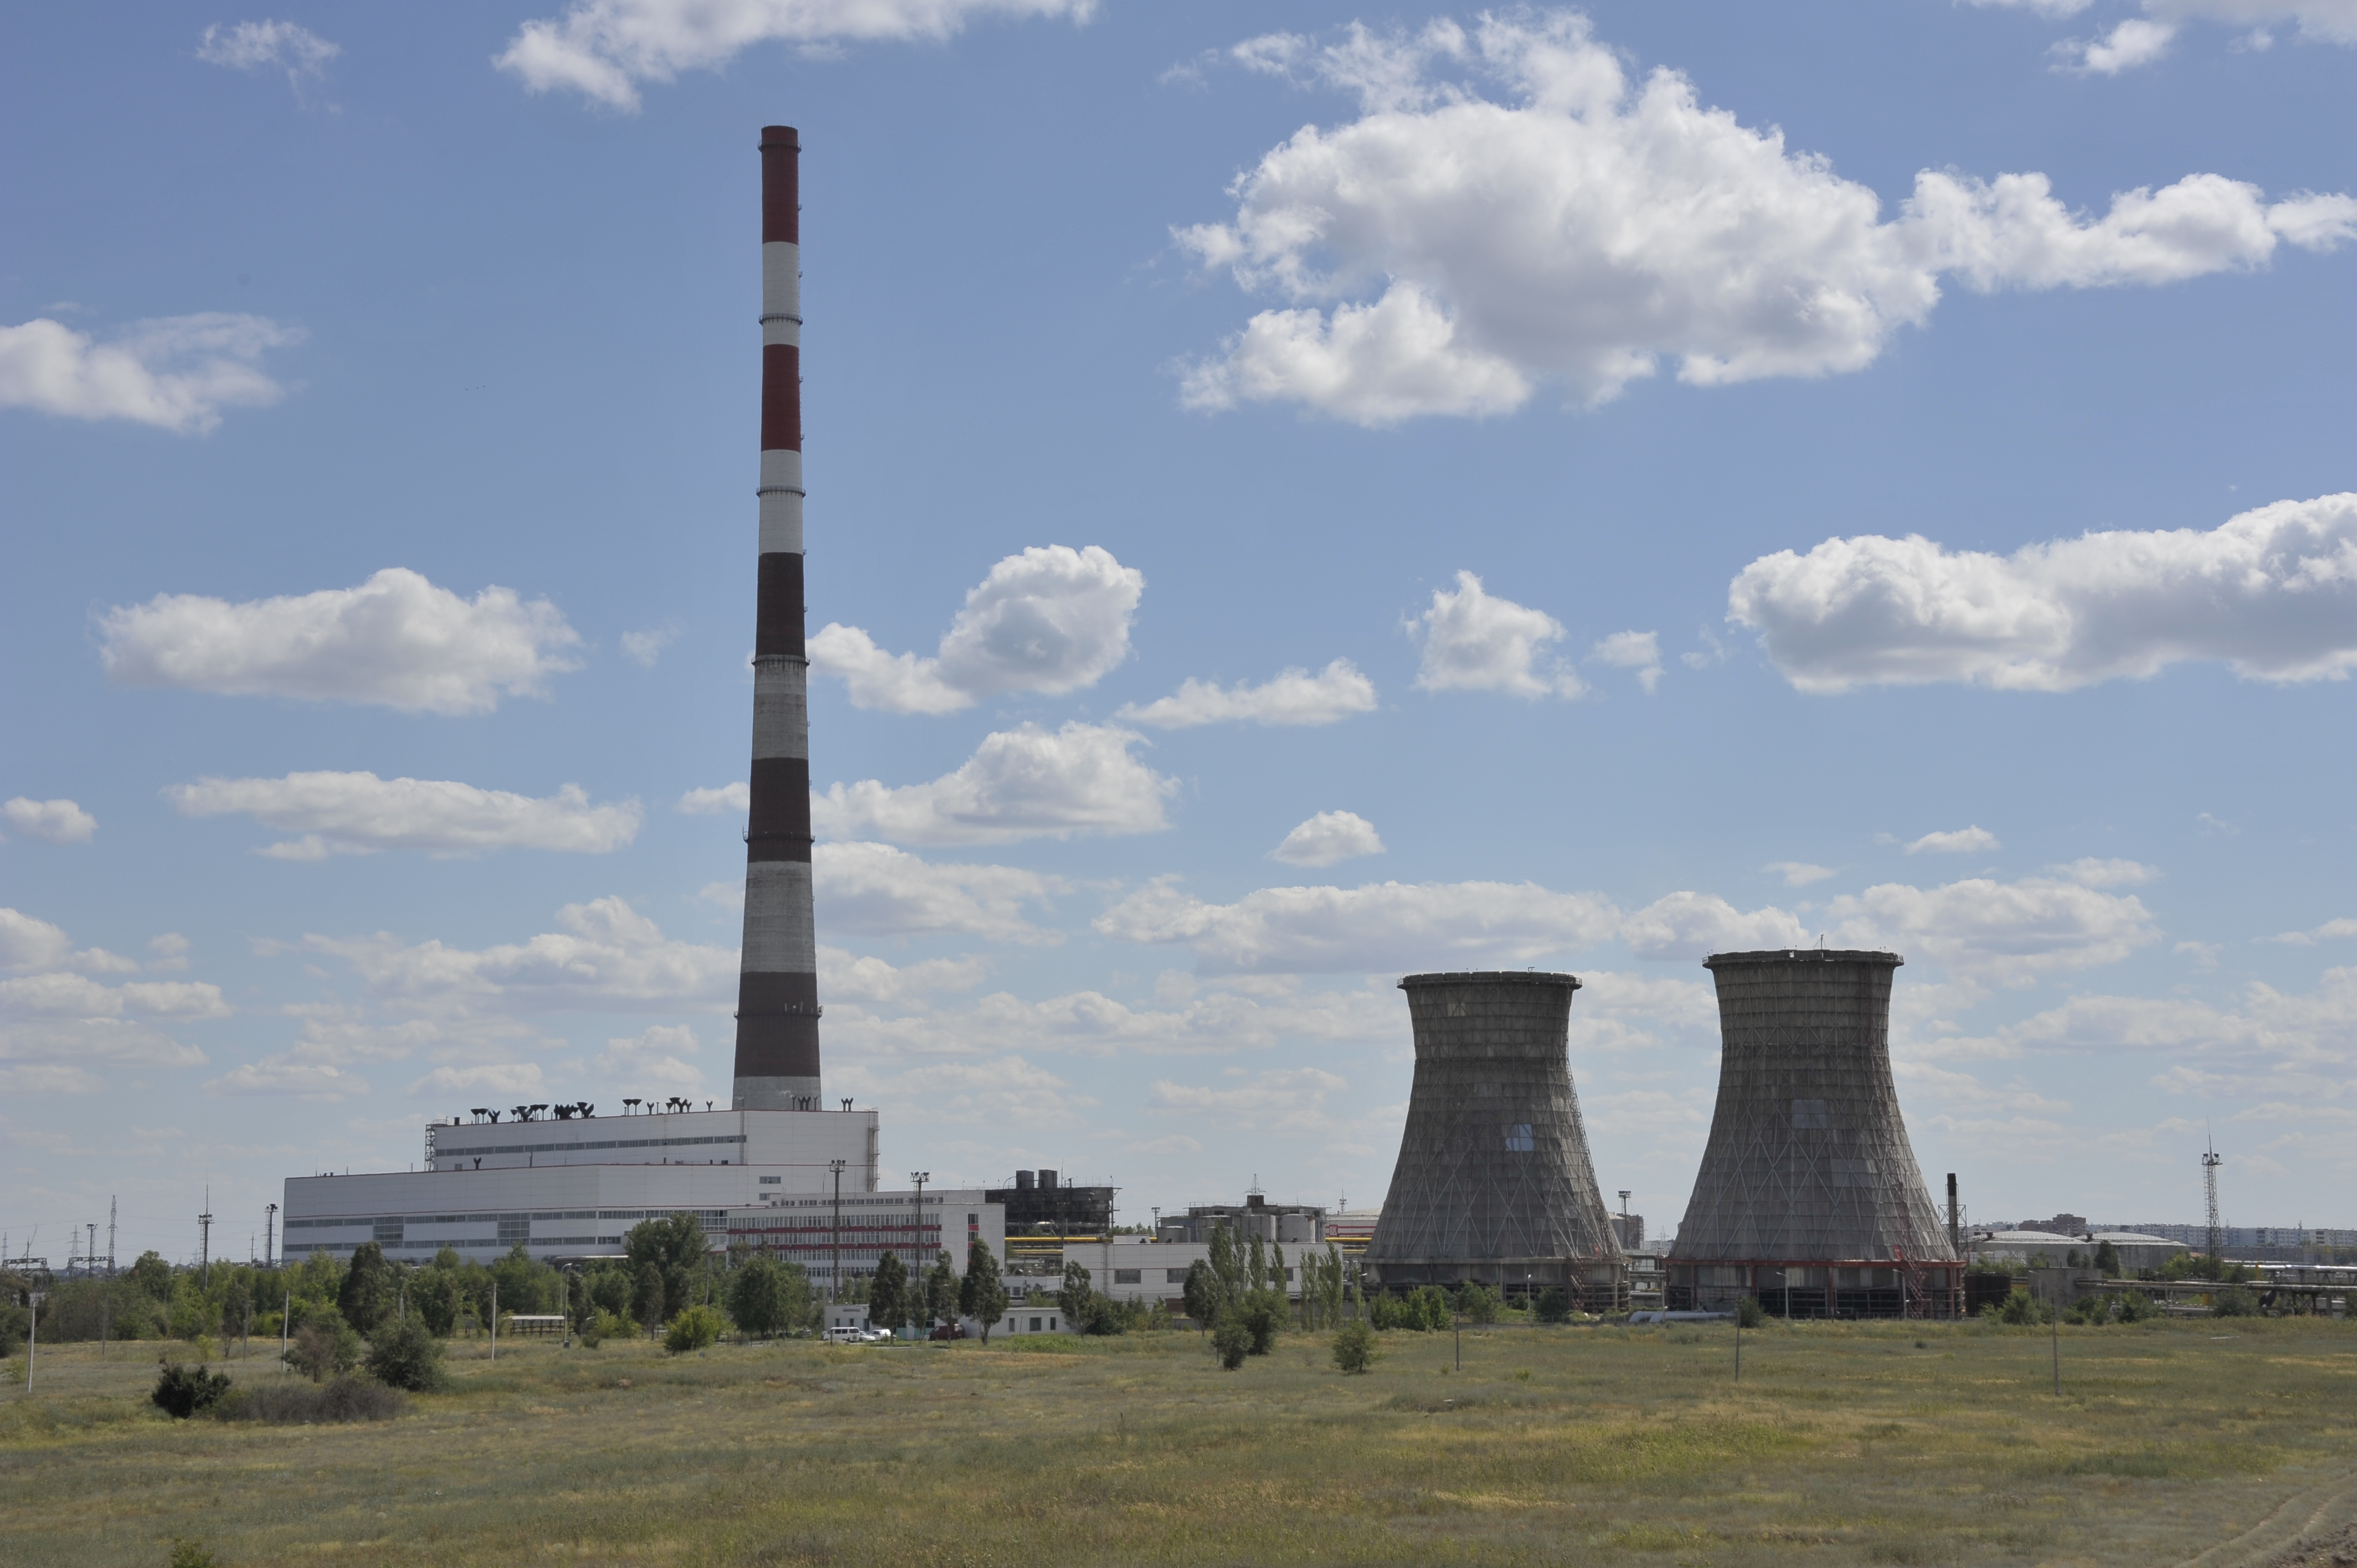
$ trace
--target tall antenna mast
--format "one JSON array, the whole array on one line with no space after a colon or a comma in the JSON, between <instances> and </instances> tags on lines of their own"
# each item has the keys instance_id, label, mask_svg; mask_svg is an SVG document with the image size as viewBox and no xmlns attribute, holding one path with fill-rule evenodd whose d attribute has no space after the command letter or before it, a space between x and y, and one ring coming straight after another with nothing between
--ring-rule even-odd
<instances>
[{"instance_id":1,"label":"tall antenna mast","mask_svg":"<svg viewBox=\"0 0 2357 1568\"><path fill-rule=\"evenodd\" d=\"M214 1218L210 1211L209 1185L206 1190L206 1209L199 1217L200 1228L200 1277L205 1284L209 1285L209 1251L210 1229Z\"/></svg>"},{"instance_id":2,"label":"tall antenna mast","mask_svg":"<svg viewBox=\"0 0 2357 1568\"><path fill-rule=\"evenodd\" d=\"M2223 1160L2212 1145L2207 1147L2201 1160L2204 1173L2208 1253L2213 1267L2222 1262L2222 1238L2217 1188L2217 1169Z\"/></svg>"},{"instance_id":3,"label":"tall antenna mast","mask_svg":"<svg viewBox=\"0 0 2357 1568\"><path fill-rule=\"evenodd\" d=\"M107 1270L109 1278L113 1277L115 1268L116 1217L116 1198L110 1196L109 1246L107 1256Z\"/></svg>"}]
</instances>

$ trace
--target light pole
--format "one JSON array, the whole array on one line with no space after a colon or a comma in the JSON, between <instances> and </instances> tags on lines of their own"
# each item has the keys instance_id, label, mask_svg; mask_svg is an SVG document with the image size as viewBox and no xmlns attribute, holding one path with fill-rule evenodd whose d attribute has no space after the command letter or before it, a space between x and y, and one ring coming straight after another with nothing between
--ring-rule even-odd
<instances>
[{"instance_id":1,"label":"light pole","mask_svg":"<svg viewBox=\"0 0 2357 1568\"><path fill-rule=\"evenodd\" d=\"M840 1277L841 1183L847 1161L838 1158L830 1162L834 1181L832 1250L829 1285L829 1304L840 1303L842 1292Z\"/></svg>"},{"instance_id":2,"label":"light pole","mask_svg":"<svg viewBox=\"0 0 2357 1568\"><path fill-rule=\"evenodd\" d=\"M915 1191L915 1220L911 1242L912 1251L917 1256L917 1268L909 1276L916 1288L921 1290L924 1266L922 1240L923 1187L930 1179L930 1172L919 1171L910 1174Z\"/></svg>"}]
</instances>

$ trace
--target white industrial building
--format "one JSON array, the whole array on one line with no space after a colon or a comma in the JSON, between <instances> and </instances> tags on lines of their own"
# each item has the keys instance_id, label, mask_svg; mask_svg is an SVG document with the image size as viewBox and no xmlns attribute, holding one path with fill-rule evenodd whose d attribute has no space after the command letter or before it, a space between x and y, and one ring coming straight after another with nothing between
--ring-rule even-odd
<instances>
[{"instance_id":1,"label":"white industrial building","mask_svg":"<svg viewBox=\"0 0 2357 1568\"><path fill-rule=\"evenodd\" d=\"M968 1242L979 1239L1005 1256L1004 1206L985 1202L981 1189L930 1188L921 1193L879 1189L877 1112L850 1110L838 1111L707 1111L556 1120L447 1122L426 1128L424 1170L288 1178L285 1185L285 1254L295 1261L318 1251L342 1255L372 1240L391 1257L422 1264L445 1247L486 1264L519 1244L543 1262L619 1255L632 1224L683 1211L698 1216L716 1251L741 1241L802 1265L822 1291L843 1280L869 1275L886 1249L921 1267L945 1248L962 1273Z\"/></svg>"},{"instance_id":2,"label":"white industrial building","mask_svg":"<svg viewBox=\"0 0 2357 1568\"><path fill-rule=\"evenodd\" d=\"M2112 1242L2123 1269L2131 1271L2161 1267L2172 1257L2188 1250L2182 1243L2143 1232L2102 1230L2078 1234L2032 1230L1977 1231L1967 1240L1966 1249L1974 1257L2014 1264L2027 1264L2033 1256L2043 1256L2052 1267L2061 1267L2073 1250L2091 1259L2102 1243Z\"/></svg>"}]
</instances>

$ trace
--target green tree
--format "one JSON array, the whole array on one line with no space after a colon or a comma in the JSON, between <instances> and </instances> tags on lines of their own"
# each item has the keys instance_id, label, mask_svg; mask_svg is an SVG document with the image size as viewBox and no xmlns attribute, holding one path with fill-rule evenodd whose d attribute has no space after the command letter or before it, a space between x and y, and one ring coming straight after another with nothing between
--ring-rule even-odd
<instances>
[{"instance_id":1,"label":"green tree","mask_svg":"<svg viewBox=\"0 0 2357 1568\"><path fill-rule=\"evenodd\" d=\"M1767 1314L1756 1295L1747 1294L1740 1298L1738 1304L1737 1319L1738 1326L1745 1328L1760 1328L1765 1325Z\"/></svg>"},{"instance_id":2,"label":"green tree","mask_svg":"<svg viewBox=\"0 0 2357 1568\"><path fill-rule=\"evenodd\" d=\"M1265 1355L1271 1353L1289 1315L1286 1297L1276 1289L1265 1287L1246 1294L1238 1311L1230 1315L1232 1319L1241 1323L1249 1335L1249 1354Z\"/></svg>"},{"instance_id":3,"label":"green tree","mask_svg":"<svg viewBox=\"0 0 2357 1568\"><path fill-rule=\"evenodd\" d=\"M1208 1250L1208 1261L1221 1285L1222 1299L1232 1299L1246 1289L1244 1259L1226 1221L1215 1221Z\"/></svg>"},{"instance_id":4,"label":"green tree","mask_svg":"<svg viewBox=\"0 0 2357 1568\"><path fill-rule=\"evenodd\" d=\"M430 1330L421 1314L405 1319L389 1320L380 1326L363 1363L369 1374L390 1387L414 1391L431 1391L444 1385L443 1345Z\"/></svg>"},{"instance_id":5,"label":"green tree","mask_svg":"<svg viewBox=\"0 0 2357 1568\"><path fill-rule=\"evenodd\" d=\"M877 1268L869 1282L869 1322L875 1326L896 1334L911 1321L907 1269L895 1251L886 1251L879 1257Z\"/></svg>"},{"instance_id":6,"label":"green tree","mask_svg":"<svg viewBox=\"0 0 2357 1568\"><path fill-rule=\"evenodd\" d=\"M2131 1290L2121 1292L2118 1319L2123 1325L2148 1321L2163 1316L2162 1311L2152 1296L2143 1292Z\"/></svg>"},{"instance_id":7,"label":"green tree","mask_svg":"<svg viewBox=\"0 0 2357 1568\"><path fill-rule=\"evenodd\" d=\"M394 1309L393 1279L379 1242L371 1240L356 1247L337 1297L338 1309L345 1323L362 1336L370 1335Z\"/></svg>"},{"instance_id":8,"label":"green tree","mask_svg":"<svg viewBox=\"0 0 2357 1568\"><path fill-rule=\"evenodd\" d=\"M798 1265L783 1262L758 1251L739 1266L730 1279L726 1294L727 1312L741 1330L766 1338L800 1325L808 1317L812 1296L806 1274Z\"/></svg>"},{"instance_id":9,"label":"green tree","mask_svg":"<svg viewBox=\"0 0 2357 1568\"><path fill-rule=\"evenodd\" d=\"M440 1264L419 1270L410 1280L410 1315L447 1340L457 1322L458 1299L457 1269L445 1269Z\"/></svg>"},{"instance_id":10,"label":"green tree","mask_svg":"<svg viewBox=\"0 0 2357 1568\"><path fill-rule=\"evenodd\" d=\"M2099 1243L2095 1251L2095 1266L2105 1278L2119 1278L2122 1271L2121 1260L2116 1247L2111 1240L2104 1240Z\"/></svg>"},{"instance_id":11,"label":"green tree","mask_svg":"<svg viewBox=\"0 0 2357 1568\"><path fill-rule=\"evenodd\" d=\"M636 1317L649 1334L652 1334L665 1320L670 1304L665 1288L664 1273L657 1263L651 1261L637 1264L633 1305Z\"/></svg>"},{"instance_id":12,"label":"green tree","mask_svg":"<svg viewBox=\"0 0 2357 1568\"><path fill-rule=\"evenodd\" d=\"M1225 1288L1218 1273L1209 1261L1200 1258L1189 1265L1183 1285L1183 1299L1188 1316L1207 1329L1218 1320L1226 1297Z\"/></svg>"},{"instance_id":13,"label":"green tree","mask_svg":"<svg viewBox=\"0 0 2357 1568\"><path fill-rule=\"evenodd\" d=\"M361 1338L332 1306L322 1305L310 1308L300 1326L292 1335L285 1359L295 1369L316 1382L352 1370L360 1363L364 1348Z\"/></svg>"},{"instance_id":14,"label":"green tree","mask_svg":"<svg viewBox=\"0 0 2357 1568\"><path fill-rule=\"evenodd\" d=\"M926 1316L929 1324L954 1324L959 1309L959 1280L951 1253L944 1248L925 1277Z\"/></svg>"},{"instance_id":15,"label":"green tree","mask_svg":"<svg viewBox=\"0 0 2357 1568\"><path fill-rule=\"evenodd\" d=\"M218 1403L230 1388L231 1380L226 1373L211 1373L200 1365L193 1368L168 1362L163 1364L157 1383L151 1392L151 1402L177 1419L186 1419Z\"/></svg>"},{"instance_id":16,"label":"green tree","mask_svg":"<svg viewBox=\"0 0 2357 1568\"><path fill-rule=\"evenodd\" d=\"M959 1310L980 1326L983 1342L986 1347L991 1328L1003 1318L1011 1301L996 1255L986 1242L979 1239L970 1241L966 1271L959 1285Z\"/></svg>"},{"instance_id":17,"label":"green tree","mask_svg":"<svg viewBox=\"0 0 2357 1568\"><path fill-rule=\"evenodd\" d=\"M134 1283L149 1297L158 1302L167 1302L172 1298L174 1273L171 1267L156 1251L145 1251L130 1267L129 1274Z\"/></svg>"},{"instance_id":18,"label":"green tree","mask_svg":"<svg viewBox=\"0 0 2357 1568\"><path fill-rule=\"evenodd\" d=\"M1379 1353L1375 1335L1365 1323L1355 1321L1342 1326L1335 1335L1332 1349L1333 1359L1339 1369L1347 1374L1362 1374L1370 1370Z\"/></svg>"},{"instance_id":19,"label":"green tree","mask_svg":"<svg viewBox=\"0 0 2357 1568\"><path fill-rule=\"evenodd\" d=\"M1265 1287L1267 1281L1267 1260L1262 1239L1255 1233L1249 1239L1249 1249L1244 1267L1245 1279L1244 1283L1246 1290L1258 1290Z\"/></svg>"},{"instance_id":20,"label":"green tree","mask_svg":"<svg viewBox=\"0 0 2357 1568\"><path fill-rule=\"evenodd\" d=\"M1094 1295L1090 1271L1076 1262L1068 1262L1064 1268L1061 1286L1057 1298L1069 1330L1077 1333L1088 1332L1094 1319Z\"/></svg>"},{"instance_id":21,"label":"green tree","mask_svg":"<svg viewBox=\"0 0 2357 1568\"><path fill-rule=\"evenodd\" d=\"M490 1273L499 1285L499 1304L501 1313L544 1314L550 1306L556 1271L533 1258L522 1242L519 1242L491 1266Z\"/></svg>"},{"instance_id":22,"label":"green tree","mask_svg":"<svg viewBox=\"0 0 2357 1568\"><path fill-rule=\"evenodd\" d=\"M694 1298L693 1282L707 1257L708 1246L701 1220L683 1210L663 1219L641 1221L626 1234L623 1249L640 1283L639 1302L643 1321L647 1296L643 1278L650 1266L658 1273L662 1288L662 1305L653 1322L687 1305Z\"/></svg>"},{"instance_id":23,"label":"green tree","mask_svg":"<svg viewBox=\"0 0 2357 1568\"><path fill-rule=\"evenodd\" d=\"M1488 1325L1496 1322L1501 1304L1500 1296L1479 1281L1469 1281L1459 1289L1457 1305L1466 1319L1478 1325Z\"/></svg>"}]
</instances>

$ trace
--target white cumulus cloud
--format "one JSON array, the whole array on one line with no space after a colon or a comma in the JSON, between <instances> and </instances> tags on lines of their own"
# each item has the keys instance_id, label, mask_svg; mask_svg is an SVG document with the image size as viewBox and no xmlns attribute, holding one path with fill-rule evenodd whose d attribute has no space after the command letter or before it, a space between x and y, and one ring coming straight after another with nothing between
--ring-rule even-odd
<instances>
[{"instance_id":1,"label":"white cumulus cloud","mask_svg":"<svg viewBox=\"0 0 2357 1568\"><path fill-rule=\"evenodd\" d=\"M1293 828L1269 855L1272 859L1299 866L1321 867L1351 858L1385 853L1385 847L1372 822L1350 811L1321 811Z\"/></svg>"},{"instance_id":2,"label":"white cumulus cloud","mask_svg":"<svg viewBox=\"0 0 2357 1568\"><path fill-rule=\"evenodd\" d=\"M257 367L264 351L301 341L302 331L252 315L204 313L135 322L103 343L46 317L0 328L0 405L87 420L124 419L181 433L206 433L217 427L224 409L266 405L280 400L285 390Z\"/></svg>"},{"instance_id":3,"label":"white cumulus cloud","mask_svg":"<svg viewBox=\"0 0 2357 1568\"><path fill-rule=\"evenodd\" d=\"M185 1067L203 1065L204 1052L161 1033L151 1021L203 1021L229 1017L233 1011L216 984L190 982L137 982L110 985L71 970L112 973L136 972L137 963L98 949L75 950L62 928L10 908L0 907L0 971L14 972L0 981L0 1085L14 1092L94 1092L106 1085L99 1069L107 1066Z\"/></svg>"},{"instance_id":4,"label":"white cumulus cloud","mask_svg":"<svg viewBox=\"0 0 2357 1568\"><path fill-rule=\"evenodd\" d=\"M1788 886L1797 887L1830 878L1837 874L1834 869L1806 862L1786 861L1768 864L1761 870L1781 876Z\"/></svg>"},{"instance_id":5,"label":"white cumulus cloud","mask_svg":"<svg viewBox=\"0 0 2357 1568\"><path fill-rule=\"evenodd\" d=\"M1926 320L1949 274L1975 290L2149 284L2266 264L2280 241L2326 250L2357 234L2357 201L2305 195L2270 205L2257 188L2209 174L2117 194L2100 218L2066 207L2041 174L2006 174L1992 181L1927 169L1889 221L1873 189L1836 176L1829 163L1701 102L1686 78L1663 69L1635 83L1580 15L1556 12L1487 14L1470 29L1441 21L1413 34L1378 35L1356 24L1335 42L1267 41L1246 63L1357 95L1361 117L1335 127L1306 126L1241 177L1233 220L1174 231L1179 244L1250 291L1284 298L1183 371L1182 401L1199 410L1278 400L1370 426L1423 414L1488 415L1519 407L1544 382L1591 406L1674 360L1680 379L1697 385L1854 371L1874 361L1894 331Z\"/></svg>"},{"instance_id":6,"label":"white cumulus cloud","mask_svg":"<svg viewBox=\"0 0 2357 1568\"><path fill-rule=\"evenodd\" d=\"M341 53L340 47L293 22L267 20L241 22L228 27L217 24L206 27L196 56L199 60L249 72L267 66L283 70L299 98L307 80L316 82L323 77L326 63Z\"/></svg>"},{"instance_id":7,"label":"white cumulus cloud","mask_svg":"<svg viewBox=\"0 0 2357 1568\"><path fill-rule=\"evenodd\" d=\"M1199 900L1165 879L1124 898L1093 921L1099 933L1135 942L1183 945L1192 950L1199 973L1292 973L1437 970L1504 963L1524 964L1566 953L1611 934L1619 918L1609 903L1591 895L1555 893L1531 883L1381 884L1349 889L1329 886L1265 888L1226 906Z\"/></svg>"},{"instance_id":8,"label":"white cumulus cloud","mask_svg":"<svg viewBox=\"0 0 2357 1568\"><path fill-rule=\"evenodd\" d=\"M683 793L674 808L683 814L706 815L731 812L744 813L749 811L749 785L742 780L722 786L694 788Z\"/></svg>"},{"instance_id":9,"label":"white cumulus cloud","mask_svg":"<svg viewBox=\"0 0 2357 1568\"><path fill-rule=\"evenodd\" d=\"M1246 722L1267 725L1323 725L1377 707L1374 684L1347 659L1336 659L1314 676L1303 668L1288 668L1258 687L1243 683L1228 688L1192 678L1184 681L1177 693L1143 705L1129 704L1117 711L1116 718L1150 726L1175 729L1223 722Z\"/></svg>"},{"instance_id":10,"label":"white cumulus cloud","mask_svg":"<svg viewBox=\"0 0 2357 1568\"><path fill-rule=\"evenodd\" d=\"M1065 888L1061 880L1021 868L985 865L930 862L892 845L870 842L822 843L813 848L814 894L821 929L888 936L954 933L1032 944L1058 942L1060 933L1040 929L1024 915L1027 908L1042 906Z\"/></svg>"},{"instance_id":11,"label":"white cumulus cloud","mask_svg":"<svg viewBox=\"0 0 2357 1568\"><path fill-rule=\"evenodd\" d=\"M2175 662L2218 660L2246 679L2282 682L2345 678L2357 662L2357 492L2280 501L2238 515L2214 530L2110 531L2024 547L2009 555L1951 551L1921 536L1832 538L1802 556L1788 550L1753 562L1729 585L1729 618L1754 630L1778 671L1802 691L1834 693L1862 685L1960 682L2008 690L2061 692L2112 679L2149 677Z\"/></svg>"},{"instance_id":12,"label":"white cumulus cloud","mask_svg":"<svg viewBox=\"0 0 2357 1568\"><path fill-rule=\"evenodd\" d=\"M1927 889L1902 884L1883 884L1831 901L1826 911L1836 947L1896 950L1911 960L1930 961L1964 981L2021 985L2042 974L2114 962L2160 939L2162 933L2140 900L2061 878L2033 877L2009 883L1977 877Z\"/></svg>"},{"instance_id":13,"label":"white cumulus cloud","mask_svg":"<svg viewBox=\"0 0 2357 1568\"><path fill-rule=\"evenodd\" d=\"M1430 607L1408 622L1408 628L1424 645L1415 686L1425 691L1491 690L1534 699L1549 696L1577 697L1587 689L1575 671L1547 650L1566 635L1566 628L1549 614L1488 594L1477 575L1460 569L1455 590L1435 589Z\"/></svg>"},{"instance_id":14,"label":"white cumulus cloud","mask_svg":"<svg viewBox=\"0 0 2357 1568\"><path fill-rule=\"evenodd\" d=\"M2148 64L2163 57L2189 22L2208 22L2243 30L2243 46L2259 50L2272 46L2275 27L2291 27L2302 40L2357 45L2357 5L2349 0L2145 0L2142 16L2122 20L2096 39L2069 39L2053 47L2061 69L2084 74L2112 75ZM2072 16L2086 9L2093 0L1971 0L1975 5L2029 9L2051 19Z\"/></svg>"},{"instance_id":15,"label":"white cumulus cloud","mask_svg":"<svg viewBox=\"0 0 2357 1568\"><path fill-rule=\"evenodd\" d=\"M577 0L560 18L528 20L494 62L536 92L565 88L614 109L636 112L640 82L670 82L682 70L721 68L746 48L778 41L815 52L856 42L948 38L976 16L1068 16L1084 22L1093 12L1095 0Z\"/></svg>"},{"instance_id":16,"label":"white cumulus cloud","mask_svg":"<svg viewBox=\"0 0 2357 1568\"><path fill-rule=\"evenodd\" d=\"M678 941L619 897L609 897L558 909L558 930L479 950L455 948L436 940L409 943L388 932L364 938L305 937L298 950L344 961L381 999L414 1014L461 1018L482 1010L511 1014L693 1009L724 1012L737 997L737 949Z\"/></svg>"},{"instance_id":17,"label":"white cumulus cloud","mask_svg":"<svg viewBox=\"0 0 2357 1568\"><path fill-rule=\"evenodd\" d=\"M591 1063L592 1070L626 1089L660 1089L667 1092L691 1093L704 1088L705 1077L700 1065L689 1059L698 1052L698 1043L691 1026L651 1026L635 1036L608 1038L606 1049Z\"/></svg>"},{"instance_id":18,"label":"white cumulus cloud","mask_svg":"<svg viewBox=\"0 0 2357 1568\"><path fill-rule=\"evenodd\" d=\"M1995 834L1974 825L1958 830L1932 832L1907 843L1904 852L1910 855L1926 853L1940 854L1975 854L1996 850L2003 847Z\"/></svg>"},{"instance_id":19,"label":"white cumulus cloud","mask_svg":"<svg viewBox=\"0 0 2357 1568\"><path fill-rule=\"evenodd\" d=\"M1079 550L1059 545L1030 548L997 562L983 583L972 589L933 657L887 653L863 629L829 623L807 645L813 669L845 681L854 705L905 714L942 714L968 707L986 696L1021 691L1057 694L1092 685L1129 655L1128 628L1143 591L1144 576L1096 545Z\"/></svg>"},{"instance_id":20,"label":"white cumulus cloud","mask_svg":"<svg viewBox=\"0 0 2357 1568\"><path fill-rule=\"evenodd\" d=\"M821 832L838 838L871 837L915 844L987 843L1078 833L1126 834L1166 829L1163 802L1178 789L1177 781L1155 773L1129 752L1143 738L1127 729L1074 722L1051 732L1033 724L988 735L961 768L929 783L892 788L875 780L836 785L813 799L813 822Z\"/></svg>"},{"instance_id":21,"label":"white cumulus cloud","mask_svg":"<svg viewBox=\"0 0 2357 1568\"><path fill-rule=\"evenodd\" d=\"M870 955L859 955L821 943L817 948L820 994L824 997L873 1004L922 1004L920 998L931 993L969 990L982 983L988 968L979 958L935 959L898 966Z\"/></svg>"},{"instance_id":22,"label":"white cumulus cloud","mask_svg":"<svg viewBox=\"0 0 2357 1568\"><path fill-rule=\"evenodd\" d=\"M2178 31L2176 24L2140 17L2123 20L2099 38L2067 41L2054 48L2065 69L2090 74L2114 75L2147 65L2165 56Z\"/></svg>"},{"instance_id":23,"label":"white cumulus cloud","mask_svg":"<svg viewBox=\"0 0 2357 1568\"><path fill-rule=\"evenodd\" d=\"M1589 656L1591 660L1609 665L1633 671L1642 690L1649 694L1656 691L1663 674L1657 633L1651 631L1640 632L1631 630L1615 633L1596 643Z\"/></svg>"},{"instance_id":24,"label":"white cumulus cloud","mask_svg":"<svg viewBox=\"0 0 2357 1568\"><path fill-rule=\"evenodd\" d=\"M370 772L304 772L275 779L205 779L167 789L167 799L187 816L249 815L270 828L302 836L263 850L276 859L318 859L334 853L368 853L387 849L417 849L440 856L467 855L511 847L601 854L620 848L634 839L641 814L637 800L594 805L577 785L564 785L554 797L535 798L447 780L384 779Z\"/></svg>"},{"instance_id":25,"label":"white cumulus cloud","mask_svg":"<svg viewBox=\"0 0 2357 1568\"><path fill-rule=\"evenodd\" d=\"M1650 959L1698 959L1716 952L1755 950L1803 945L1810 934L1796 916L1772 906L1746 913L1717 896L1681 890L1663 897L1622 920L1618 931L1624 944L1639 957Z\"/></svg>"},{"instance_id":26,"label":"white cumulus cloud","mask_svg":"<svg viewBox=\"0 0 2357 1568\"><path fill-rule=\"evenodd\" d=\"M502 693L539 695L546 676L578 667L565 654L581 640L548 600L523 601L513 590L491 585L468 600L411 570L387 567L359 586L235 603L195 595L160 595L143 605L112 607L100 619L102 661L110 679L124 684L382 704L403 711L455 714L490 712Z\"/></svg>"},{"instance_id":27,"label":"white cumulus cloud","mask_svg":"<svg viewBox=\"0 0 2357 1568\"><path fill-rule=\"evenodd\" d=\"M24 797L14 797L0 806L0 813L15 830L52 843L67 844L89 842L98 828L96 819L72 800L64 799L38 801Z\"/></svg>"}]
</instances>

